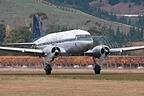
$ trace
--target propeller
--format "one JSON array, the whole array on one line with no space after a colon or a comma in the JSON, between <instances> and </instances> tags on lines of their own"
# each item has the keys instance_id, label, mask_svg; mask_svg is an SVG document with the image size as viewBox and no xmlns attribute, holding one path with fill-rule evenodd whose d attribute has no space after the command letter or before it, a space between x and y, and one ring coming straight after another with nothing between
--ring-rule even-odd
<instances>
[{"instance_id":1,"label":"propeller","mask_svg":"<svg viewBox=\"0 0 144 96\"><path fill-rule=\"evenodd\" d=\"M59 48L55 46L49 46L43 49L43 50L45 54L44 53L44 57L48 60L46 61L53 61L55 57L59 56L61 51L60 48Z\"/></svg>"},{"instance_id":2,"label":"propeller","mask_svg":"<svg viewBox=\"0 0 144 96\"><path fill-rule=\"evenodd\" d=\"M101 64L102 64L102 62L106 56L107 55L103 54L99 57L98 63Z\"/></svg>"},{"instance_id":3,"label":"propeller","mask_svg":"<svg viewBox=\"0 0 144 96\"><path fill-rule=\"evenodd\" d=\"M104 59L109 53L109 48L107 47L103 47L102 49L104 52L103 53L99 58L98 63L101 65Z\"/></svg>"}]
</instances>

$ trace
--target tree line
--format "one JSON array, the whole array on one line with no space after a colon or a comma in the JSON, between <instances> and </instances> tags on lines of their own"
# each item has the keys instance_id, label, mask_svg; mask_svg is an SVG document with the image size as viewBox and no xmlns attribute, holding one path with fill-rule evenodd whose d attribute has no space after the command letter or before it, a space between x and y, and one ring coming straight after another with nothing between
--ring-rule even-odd
<instances>
[{"instance_id":1,"label":"tree line","mask_svg":"<svg viewBox=\"0 0 144 96\"><path fill-rule=\"evenodd\" d=\"M114 5L115 5L121 2L126 3L131 2L139 5L143 4L141 3L144 2L144 0L108 0L108 3L113 6Z\"/></svg>"},{"instance_id":2,"label":"tree line","mask_svg":"<svg viewBox=\"0 0 144 96\"><path fill-rule=\"evenodd\" d=\"M110 25L108 29L106 26L104 26L100 29L98 29L98 28L94 26L95 27L90 27L87 31L91 33L92 35L97 36L107 36L113 38L117 43L120 47L128 43L129 42L138 42L143 41L143 32L144 30L142 28L134 27L134 26L130 28L129 32L127 33L121 31L119 27L117 27L116 33L111 27ZM0 41L1 45L3 43L14 43L31 42L32 40L32 30L30 26L21 25L19 26L14 27L11 31L10 28L7 24L6 27L4 24L0 24L0 33L1 31L0 38L1 36ZM54 32L56 32L60 29L56 29L56 31ZM68 30L68 28L65 29ZM63 31L63 29L60 30Z\"/></svg>"},{"instance_id":3,"label":"tree line","mask_svg":"<svg viewBox=\"0 0 144 96\"><path fill-rule=\"evenodd\" d=\"M4 32L6 32L4 23L2 23L4 22L0 23L0 46L4 40L5 36L6 38L6 33Z\"/></svg>"},{"instance_id":4,"label":"tree line","mask_svg":"<svg viewBox=\"0 0 144 96\"><path fill-rule=\"evenodd\" d=\"M22 19L21 21L20 17L16 17L15 22L14 20L14 25L15 25L11 30L11 26L9 25L5 25L5 22L4 21L0 23L0 45L7 43L18 43L27 42L31 42L33 38L32 35L32 24L31 22L28 26L27 22L22 22L26 20L24 20ZM70 29L66 26L62 25L58 25L54 23L52 24L48 24L47 27L46 31L45 32L43 31L46 35L47 34L56 32L68 30ZM34 14L38 14L39 15L41 20L41 25L42 23L42 21L46 19L49 19L45 13L41 12L37 12L33 14L31 14L30 13L29 18L32 18ZM54 22L56 22L55 20Z\"/></svg>"},{"instance_id":5,"label":"tree line","mask_svg":"<svg viewBox=\"0 0 144 96\"><path fill-rule=\"evenodd\" d=\"M106 26L102 26L104 27L102 29L98 29L95 27L91 27L87 30L93 35L98 36L107 36L112 38L116 41L118 46L121 47L125 45L126 47L127 45L127 43L130 42L139 42L143 41L143 30L144 32L143 28L133 27L135 26L130 27L129 32L127 33L121 31L119 27L119 25L116 30L115 32L111 27L110 25L108 29Z\"/></svg>"},{"instance_id":6,"label":"tree line","mask_svg":"<svg viewBox=\"0 0 144 96\"><path fill-rule=\"evenodd\" d=\"M128 33L127 34L123 32L120 31L119 26L117 29L115 34L114 31L111 29L108 30L112 30L110 31L113 32L108 34L112 34L111 35L116 41L119 45L121 48L123 45L128 46L126 44L129 42L139 42L143 40L143 30L141 28L137 28L133 26L134 27L130 27L130 29Z\"/></svg>"},{"instance_id":7,"label":"tree line","mask_svg":"<svg viewBox=\"0 0 144 96\"><path fill-rule=\"evenodd\" d=\"M94 0L43 0L49 2L50 2L56 5L63 6L71 7L82 11L86 12L86 11L89 7L89 2L92 2Z\"/></svg>"}]
</instances>

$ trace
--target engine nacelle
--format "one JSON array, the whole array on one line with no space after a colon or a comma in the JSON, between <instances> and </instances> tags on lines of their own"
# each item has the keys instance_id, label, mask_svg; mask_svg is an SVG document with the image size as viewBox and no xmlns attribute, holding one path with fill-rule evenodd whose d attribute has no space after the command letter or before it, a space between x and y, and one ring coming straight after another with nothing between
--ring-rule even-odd
<instances>
[{"instance_id":1,"label":"engine nacelle","mask_svg":"<svg viewBox=\"0 0 144 96\"><path fill-rule=\"evenodd\" d=\"M105 57L110 54L110 50L108 46L104 45L100 45L98 46L97 46L92 49L93 53L93 57L98 58L100 58L103 54L104 56Z\"/></svg>"},{"instance_id":2,"label":"engine nacelle","mask_svg":"<svg viewBox=\"0 0 144 96\"><path fill-rule=\"evenodd\" d=\"M43 51L45 53L44 56L46 58L49 60L53 60L54 58L59 56L61 51L59 47L53 46L48 46L44 48Z\"/></svg>"}]
</instances>

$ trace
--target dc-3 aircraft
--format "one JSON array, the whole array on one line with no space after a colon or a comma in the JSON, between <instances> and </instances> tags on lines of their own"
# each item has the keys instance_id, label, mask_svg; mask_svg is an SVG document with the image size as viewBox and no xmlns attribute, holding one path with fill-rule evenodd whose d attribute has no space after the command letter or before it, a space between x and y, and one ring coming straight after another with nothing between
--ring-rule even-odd
<instances>
[{"instance_id":1,"label":"dc-3 aircraft","mask_svg":"<svg viewBox=\"0 0 144 96\"><path fill-rule=\"evenodd\" d=\"M34 41L31 43L10 43L7 45L29 45L32 47L30 48L22 48L10 47L0 46L0 52L13 53L15 53L21 55L37 56L45 58L44 59L44 69L46 73L47 74L51 74L52 69L51 64L51 63L54 59L55 58L59 56L78 56L82 55L91 56L93 57L94 65L93 67L95 74L100 74L101 68L101 66L99 62L101 61L110 54L113 53L117 52L121 52L137 50L144 49L144 46L131 47L119 48L110 48L106 45L99 45L92 47L93 45L93 40L91 35L89 32L82 30L73 30L55 33L50 34L46 35L43 34L39 16L38 15L34 15L33 20L33 35ZM94 58L98 58L99 60L97 63Z\"/></svg>"}]
</instances>

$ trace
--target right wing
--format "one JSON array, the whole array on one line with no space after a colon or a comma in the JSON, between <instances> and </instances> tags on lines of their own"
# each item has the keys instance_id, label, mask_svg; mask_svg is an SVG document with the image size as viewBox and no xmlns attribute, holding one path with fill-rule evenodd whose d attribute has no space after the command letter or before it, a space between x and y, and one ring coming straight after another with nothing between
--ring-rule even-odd
<instances>
[{"instance_id":1,"label":"right wing","mask_svg":"<svg viewBox=\"0 0 144 96\"><path fill-rule=\"evenodd\" d=\"M32 45L30 46L35 45L37 44L31 43L8 43L4 44L1 44L5 46L10 46L14 45L18 46L25 45Z\"/></svg>"},{"instance_id":2,"label":"right wing","mask_svg":"<svg viewBox=\"0 0 144 96\"><path fill-rule=\"evenodd\" d=\"M3 52L7 54L12 54L21 55L34 56L43 56L44 54L44 52L42 50L38 49L32 49L24 48L20 48L6 47L1 47L0 45L0 53Z\"/></svg>"},{"instance_id":3,"label":"right wing","mask_svg":"<svg viewBox=\"0 0 144 96\"><path fill-rule=\"evenodd\" d=\"M6 53L6 55L11 55L14 56L12 55L25 56L34 56L45 57L45 59L50 61L54 59L56 57L60 55L62 55L66 54L66 52L63 48L59 47L57 47L50 45L52 46L48 46L41 50L42 49L35 49L21 48L8 47L4 47L0 46L0 53Z\"/></svg>"}]
</instances>

